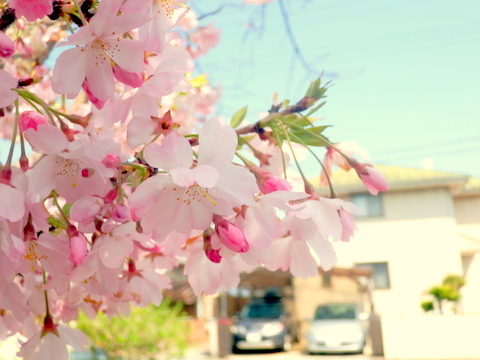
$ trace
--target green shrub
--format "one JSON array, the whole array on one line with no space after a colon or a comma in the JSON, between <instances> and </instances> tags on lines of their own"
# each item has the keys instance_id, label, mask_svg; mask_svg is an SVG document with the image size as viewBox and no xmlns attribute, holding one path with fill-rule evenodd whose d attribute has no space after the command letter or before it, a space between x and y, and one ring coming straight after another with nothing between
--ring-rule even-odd
<instances>
[{"instance_id":1,"label":"green shrub","mask_svg":"<svg viewBox=\"0 0 480 360\"><path fill-rule=\"evenodd\" d=\"M422 309L426 312L434 310L434 306L433 301L424 301L420 303L422 304L421 305Z\"/></svg>"},{"instance_id":2,"label":"green shrub","mask_svg":"<svg viewBox=\"0 0 480 360\"><path fill-rule=\"evenodd\" d=\"M183 312L183 305L179 303L173 305L171 300L165 299L159 307L151 305L144 308L133 307L131 314L128 318L122 315L117 317L109 317L103 313L99 313L95 319L90 319L81 313L77 322L77 327L81 330L91 339L92 346L102 347L111 359L121 358L126 360L141 359L152 359L156 358L169 359L181 358L184 354L187 344L187 338L189 330L188 319Z\"/></svg>"}]
</instances>

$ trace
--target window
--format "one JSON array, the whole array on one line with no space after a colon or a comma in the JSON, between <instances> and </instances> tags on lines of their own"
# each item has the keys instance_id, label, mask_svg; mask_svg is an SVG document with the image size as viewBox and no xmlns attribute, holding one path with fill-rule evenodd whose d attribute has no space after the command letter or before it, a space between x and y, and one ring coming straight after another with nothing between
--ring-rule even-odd
<instances>
[{"instance_id":1,"label":"window","mask_svg":"<svg viewBox=\"0 0 480 360\"><path fill-rule=\"evenodd\" d=\"M368 217L379 216L383 215L382 195L381 194L374 196L368 193L363 193L359 194L352 194L350 197L350 201L356 205L361 211L361 213L355 215L358 217Z\"/></svg>"},{"instance_id":2,"label":"window","mask_svg":"<svg viewBox=\"0 0 480 360\"><path fill-rule=\"evenodd\" d=\"M373 270L372 278L375 289L389 289L390 287L389 273L388 266L388 262L376 262L374 263L361 263L356 266L369 268Z\"/></svg>"}]
</instances>

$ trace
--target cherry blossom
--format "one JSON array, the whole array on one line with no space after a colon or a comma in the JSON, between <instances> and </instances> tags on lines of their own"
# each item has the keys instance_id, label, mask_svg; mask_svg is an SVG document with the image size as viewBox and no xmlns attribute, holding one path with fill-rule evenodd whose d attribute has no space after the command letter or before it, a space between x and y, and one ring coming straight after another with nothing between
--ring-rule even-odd
<instances>
[{"instance_id":1,"label":"cherry blossom","mask_svg":"<svg viewBox=\"0 0 480 360\"><path fill-rule=\"evenodd\" d=\"M16 17L24 16L28 21L34 21L52 13L53 11L52 1L48 0L9 0L9 4L11 8L15 10Z\"/></svg>"},{"instance_id":2,"label":"cherry blossom","mask_svg":"<svg viewBox=\"0 0 480 360\"><path fill-rule=\"evenodd\" d=\"M242 205L253 205L253 195L258 191L253 175L245 168L231 164L237 143L236 133L231 128L221 125L218 120L212 119L203 126L199 134L199 140L198 163L193 167L193 154L189 141L177 133L173 132L166 136L160 144L153 143L147 146L144 151L145 159L150 165L168 172L168 176L161 174L153 177L142 183L132 195L130 203L135 214L142 219L141 223L144 231L153 233L154 238L161 239L173 230L183 233L187 233L192 229L204 230L210 226L213 214L224 215L233 214L233 208ZM164 213L160 209L170 208L170 213Z\"/></svg>"},{"instance_id":3,"label":"cherry blossom","mask_svg":"<svg viewBox=\"0 0 480 360\"><path fill-rule=\"evenodd\" d=\"M86 79L89 91L97 101L102 103L108 100L112 100L114 96L114 73L111 63L116 64L120 69L132 73L140 73L144 70L142 44L136 40L121 38L123 34L142 24L146 19L142 16L135 15L125 16L116 16L123 2L116 0L102 1L96 14L89 23L84 25L66 41L61 45L70 45L77 46L63 52L57 59L53 72L52 86L54 91L61 94L65 94L70 98L75 98Z\"/></svg>"},{"instance_id":4,"label":"cherry blossom","mask_svg":"<svg viewBox=\"0 0 480 360\"><path fill-rule=\"evenodd\" d=\"M0 31L0 57L4 58L9 57L15 52L14 45L11 39L2 31Z\"/></svg>"},{"instance_id":5,"label":"cherry blossom","mask_svg":"<svg viewBox=\"0 0 480 360\"><path fill-rule=\"evenodd\" d=\"M347 171L353 168L369 192L375 195L389 187L383 176L370 164L367 155L347 143L316 142L325 126L311 126L316 119L307 114L328 88L315 79L297 103L275 99L265 107L270 110L257 116L246 113L246 107L232 116L230 124L214 115L222 87L196 68L199 59L220 41L220 31L196 16L184 0L111 0L66 2L10 0L0 10L0 136L11 144L0 167L0 340L19 332L23 335L18 355L26 359L68 359L67 345L81 351L87 347L87 339L78 331L65 326L82 312L93 319L99 311L111 316L131 314L131 306L159 305L163 300L162 290L173 287L167 271L181 267L195 295L211 294L237 286L242 272L250 272L260 266L273 270L284 270L301 277L316 276L319 265L326 271L337 263L333 242L350 242L357 229L354 215L359 211L354 205L336 197L330 171L334 164ZM304 176L290 165L308 151L314 152L326 147L321 184L331 186L329 199ZM244 4L266 4L272 0L244 0ZM47 57L57 57L52 71L48 66ZM58 55L52 49L69 47ZM310 146L299 144L309 138Z\"/></svg>"},{"instance_id":6,"label":"cherry blossom","mask_svg":"<svg viewBox=\"0 0 480 360\"><path fill-rule=\"evenodd\" d=\"M10 74L7 71L0 69L0 108L5 107L10 105L17 99L18 95L13 89L17 87L17 80Z\"/></svg>"}]
</instances>

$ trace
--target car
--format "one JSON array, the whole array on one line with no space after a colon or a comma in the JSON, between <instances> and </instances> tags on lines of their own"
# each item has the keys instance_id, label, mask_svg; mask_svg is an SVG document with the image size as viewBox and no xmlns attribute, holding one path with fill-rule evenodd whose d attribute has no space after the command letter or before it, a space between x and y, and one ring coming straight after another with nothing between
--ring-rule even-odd
<instances>
[{"instance_id":1,"label":"car","mask_svg":"<svg viewBox=\"0 0 480 360\"><path fill-rule=\"evenodd\" d=\"M293 315L293 310L289 309L288 299L284 299L277 292L271 291L267 291L263 297L259 298L254 298L242 308L235 322L231 327L232 339L232 352L237 353L243 350L276 350L289 351L293 342L298 340L298 329L299 323Z\"/></svg>"},{"instance_id":2,"label":"car","mask_svg":"<svg viewBox=\"0 0 480 360\"><path fill-rule=\"evenodd\" d=\"M360 306L352 303L330 303L318 306L307 331L306 351L310 354L319 353L363 353L368 333L366 321L368 317L367 313L360 312Z\"/></svg>"},{"instance_id":3,"label":"car","mask_svg":"<svg viewBox=\"0 0 480 360\"><path fill-rule=\"evenodd\" d=\"M87 350L88 351L83 352L79 352L72 349L69 350L69 359L72 360L108 360L109 358L105 351L101 348L97 347L92 347Z\"/></svg>"}]
</instances>

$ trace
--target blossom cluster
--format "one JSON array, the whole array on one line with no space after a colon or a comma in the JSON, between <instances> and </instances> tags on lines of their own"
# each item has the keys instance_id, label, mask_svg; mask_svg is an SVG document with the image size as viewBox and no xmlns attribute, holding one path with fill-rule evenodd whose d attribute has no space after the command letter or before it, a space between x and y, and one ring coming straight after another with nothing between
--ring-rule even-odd
<instances>
[{"instance_id":1,"label":"blossom cluster","mask_svg":"<svg viewBox=\"0 0 480 360\"><path fill-rule=\"evenodd\" d=\"M332 165L355 170L373 195L388 188L384 179L372 166L360 162L350 153L321 134L325 126L313 126L313 119L304 113L323 97L326 88L315 80L297 104L275 103L267 115L252 125L245 122L245 108L235 114L229 124L211 115L221 92L209 84L206 75L195 75L194 61L219 43L219 31L211 25L201 26L186 1L154 0L12 0L0 2L0 136L12 143L0 172L0 340L20 332L25 339L17 355L27 359L68 359L66 344L81 350L89 343L83 334L64 325L77 318L80 311L93 318L97 312L128 315L131 305L161 304L163 290L171 287L168 271L181 265L195 294L210 294L237 286L241 273L263 266L271 270L288 270L295 276L315 276L319 264L328 271L337 262L331 241L349 241L356 229L353 205L334 196L330 170ZM322 178L332 189L330 197L321 197L304 176L286 178L292 149L299 146L326 147ZM14 148L19 148L19 157L14 156ZM260 4L268 1L244 1Z\"/></svg>"}]
</instances>

